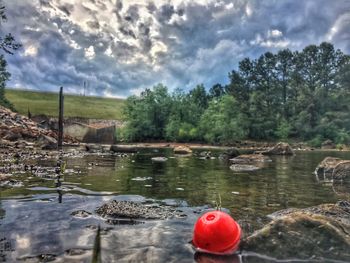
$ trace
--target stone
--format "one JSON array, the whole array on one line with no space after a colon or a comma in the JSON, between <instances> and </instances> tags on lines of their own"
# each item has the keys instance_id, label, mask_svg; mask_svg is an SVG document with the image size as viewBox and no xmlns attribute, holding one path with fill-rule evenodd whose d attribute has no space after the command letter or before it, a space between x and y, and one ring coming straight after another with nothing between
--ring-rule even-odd
<instances>
[{"instance_id":1,"label":"stone","mask_svg":"<svg viewBox=\"0 0 350 263\"><path fill-rule=\"evenodd\" d=\"M182 145L180 146L176 146L174 149L174 153L177 154L191 154L192 152L192 151L188 146Z\"/></svg>"},{"instance_id":2,"label":"stone","mask_svg":"<svg viewBox=\"0 0 350 263\"><path fill-rule=\"evenodd\" d=\"M338 164L343 161L342 159L334 157L327 157L319 163L314 172L315 174L315 175L319 176L323 175L323 176L327 177L332 175L334 169L337 165Z\"/></svg>"},{"instance_id":3,"label":"stone","mask_svg":"<svg viewBox=\"0 0 350 263\"><path fill-rule=\"evenodd\" d=\"M175 154L191 154L192 152L192 151L189 147L185 146L178 146L173 149L175 150L173 150Z\"/></svg>"},{"instance_id":4,"label":"stone","mask_svg":"<svg viewBox=\"0 0 350 263\"><path fill-rule=\"evenodd\" d=\"M230 148L228 149L219 155L219 159L226 160L228 160L236 157L240 155L239 151L235 148Z\"/></svg>"},{"instance_id":5,"label":"stone","mask_svg":"<svg viewBox=\"0 0 350 263\"><path fill-rule=\"evenodd\" d=\"M57 140L55 138L48 136L44 135L40 135L37 141L37 144L42 148L40 149L46 150L50 150L57 149Z\"/></svg>"},{"instance_id":6,"label":"stone","mask_svg":"<svg viewBox=\"0 0 350 263\"><path fill-rule=\"evenodd\" d=\"M75 211L70 214L73 216L79 218L86 218L92 215L91 214L91 213L87 211L83 210L77 210L79 211Z\"/></svg>"},{"instance_id":7,"label":"stone","mask_svg":"<svg viewBox=\"0 0 350 263\"><path fill-rule=\"evenodd\" d=\"M150 159L154 162L166 162L168 159L169 158L163 157L153 157Z\"/></svg>"},{"instance_id":8,"label":"stone","mask_svg":"<svg viewBox=\"0 0 350 263\"><path fill-rule=\"evenodd\" d=\"M137 152L137 148L133 146L123 145L111 145L110 150L114 152L121 153L135 153Z\"/></svg>"},{"instance_id":9,"label":"stone","mask_svg":"<svg viewBox=\"0 0 350 263\"><path fill-rule=\"evenodd\" d=\"M293 259L297 258L306 260L313 259L319 259L325 262L332 259L348 261L350 257L349 251L350 243L350 203L345 201L341 201L335 204L325 204L304 209L289 209L280 211L272 215L273 220L262 228L243 240L241 249L256 253L260 253L280 260Z\"/></svg>"},{"instance_id":10,"label":"stone","mask_svg":"<svg viewBox=\"0 0 350 263\"><path fill-rule=\"evenodd\" d=\"M350 181L350 160L343 160L345 161L341 161L335 165L334 170L333 168L332 178L335 182L335 180Z\"/></svg>"},{"instance_id":11,"label":"stone","mask_svg":"<svg viewBox=\"0 0 350 263\"><path fill-rule=\"evenodd\" d=\"M279 142L279 143L275 145L275 146L270 149L266 151L263 151L262 154L269 155L294 155L294 152L288 143Z\"/></svg>"},{"instance_id":12,"label":"stone","mask_svg":"<svg viewBox=\"0 0 350 263\"><path fill-rule=\"evenodd\" d=\"M234 171L235 172L250 172L255 171L261 169L260 167L254 165L248 164L234 164L230 166L230 169Z\"/></svg>"},{"instance_id":13,"label":"stone","mask_svg":"<svg viewBox=\"0 0 350 263\"><path fill-rule=\"evenodd\" d=\"M149 204L139 203L127 201L119 201L113 200L104 204L96 210L96 213L105 218L118 218L141 219L165 219L172 218L179 215L183 216L183 212L176 209L168 206L155 204Z\"/></svg>"},{"instance_id":14,"label":"stone","mask_svg":"<svg viewBox=\"0 0 350 263\"><path fill-rule=\"evenodd\" d=\"M334 141L327 139L329 140L324 141L321 146L322 149L335 149L336 147L336 145L332 142Z\"/></svg>"},{"instance_id":15,"label":"stone","mask_svg":"<svg viewBox=\"0 0 350 263\"><path fill-rule=\"evenodd\" d=\"M243 155L239 155L239 156L229 160L234 164L250 164L263 163L267 163L272 161L269 157L261 154L247 154Z\"/></svg>"}]
</instances>

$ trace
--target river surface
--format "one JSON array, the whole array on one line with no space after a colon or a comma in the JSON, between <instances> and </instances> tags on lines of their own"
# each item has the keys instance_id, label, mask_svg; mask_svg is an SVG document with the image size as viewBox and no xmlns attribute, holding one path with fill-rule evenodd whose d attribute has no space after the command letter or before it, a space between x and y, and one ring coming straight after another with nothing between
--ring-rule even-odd
<instances>
[{"instance_id":1,"label":"river surface","mask_svg":"<svg viewBox=\"0 0 350 263\"><path fill-rule=\"evenodd\" d=\"M332 184L326 181L319 181L313 173L318 163L328 156L350 159L350 152L299 152L293 157L272 157L273 161L257 172L232 172L228 163L218 159L201 159L197 155L187 156L175 156L168 149L154 150L147 149L126 157L99 154L89 155L82 158L68 158L66 172L62 179L62 186L56 189L55 180L25 175L16 175L14 178L24 181L24 185L12 188L0 188L0 262L91 262L97 226L101 225L101 252L102 262L194 262L195 254L190 244L193 225L200 214L219 205L225 211L229 212L241 225L246 236L264 225L267 221L266 215L289 207L302 208L336 201L340 199L332 189ZM95 213L96 208L112 199L163 204L176 207L185 213L188 217L163 220L147 220L139 224L122 224L110 225ZM228 262L270 262L274 259L244 251L241 256ZM163 163L152 162L151 158L156 156L166 156L170 159ZM92 213L83 218L71 214L79 209ZM53 165L54 161L37 161L42 165ZM218 156L219 152L213 152L213 156Z\"/></svg>"}]
</instances>

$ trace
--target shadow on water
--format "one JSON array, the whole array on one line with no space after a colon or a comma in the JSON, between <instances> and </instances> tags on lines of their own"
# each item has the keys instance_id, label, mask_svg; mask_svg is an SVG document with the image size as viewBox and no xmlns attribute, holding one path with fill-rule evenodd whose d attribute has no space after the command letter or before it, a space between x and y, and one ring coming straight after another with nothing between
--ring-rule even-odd
<instances>
[{"instance_id":1,"label":"shadow on water","mask_svg":"<svg viewBox=\"0 0 350 263\"><path fill-rule=\"evenodd\" d=\"M100 236L101 255L102 262L194 262L270 262L274 259L252 254L242 255L237 259L223 258L214 260L210 255L195 255L188 242L191 238L193 225L199 215L209 207L214 207L220 195L222 207L230 211L233 217L239 221L246 236L261 227L268 221L266 216L272 212L291 207L302 208L336 201L340 198L333 190L331 185L318 182L313 172L318 163L326 156L332 156L350 159L350 154L341 152L300 152L294 157L273 157L273 162L260 170L248 173L231 171L227 163L218 159L200 159L196 155L183 157L175 156L168 150L145 150L125 158L111 155L88 155L83 158L67 160L67 171L58 181L34 177L25 179L23 187L1 189L0 210L0 261L6 261L55 259L67 262L91 262L96 241L97 226L101 225ZM110 224L95 213L97 207L112 199L142 202L156 202L179 207L188 217L165 220L150 220L140 224L127 224L120 222ZM167 162L152 162L151 157L164 156L168 157ZM87 211L80 217L72 216L76 210ZM80 173L70 173L73 169L81 171ZM16 176L23 179L24 175ZM5 245L8 250L2 249Z\"/></svg>"}]
</instances>

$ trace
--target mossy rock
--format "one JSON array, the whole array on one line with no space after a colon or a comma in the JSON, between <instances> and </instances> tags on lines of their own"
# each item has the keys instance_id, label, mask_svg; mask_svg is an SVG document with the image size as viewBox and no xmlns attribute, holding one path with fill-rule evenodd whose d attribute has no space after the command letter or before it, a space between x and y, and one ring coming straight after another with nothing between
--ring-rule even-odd
<instances>
[{"instance_id":1,"label":"mossy rock","mask_svg":"<svg viewBox=\"0 0 350 263\"><path fill-rule=\"evenodd\" d=\"M350 261L350 203L343 201L336 204L328 204L302 209L289 209L280 211L272 215L273 220L263 228L257 231L243 241L242 245L242 249L270 256L279 259L329 259Z\"/></svg>"}]
</instances>

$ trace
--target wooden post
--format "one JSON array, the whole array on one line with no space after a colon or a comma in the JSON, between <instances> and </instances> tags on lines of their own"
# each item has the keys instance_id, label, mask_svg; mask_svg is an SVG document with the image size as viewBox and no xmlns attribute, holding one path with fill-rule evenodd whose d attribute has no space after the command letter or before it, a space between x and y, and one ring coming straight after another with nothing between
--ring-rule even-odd
<instances>
[{"instance_id":1,"label":"wooden post","mask_svg":"<svg viewBox=\"0 0 350 263\"><path fill-rule=\"evenodd\" d=\"M59 100L59 110L58 131L58 148L59 150L62 149L63 141L63 120L64 104L63 87L60 87Z\"/></svg>"}]
</instances>

